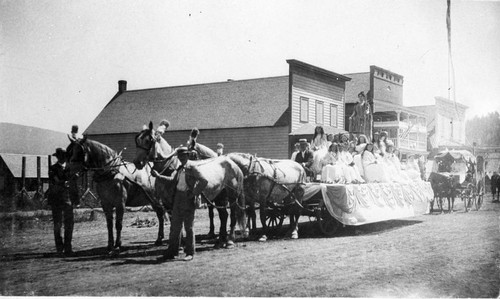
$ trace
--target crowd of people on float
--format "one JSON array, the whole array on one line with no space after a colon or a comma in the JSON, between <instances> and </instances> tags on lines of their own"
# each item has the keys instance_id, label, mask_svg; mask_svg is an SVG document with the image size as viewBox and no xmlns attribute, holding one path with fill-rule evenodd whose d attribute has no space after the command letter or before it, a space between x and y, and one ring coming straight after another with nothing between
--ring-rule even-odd
<instances>
[{"instance_id":1,"label":"crowd of people on float","mask_svg":"<svg viewBox=\"0 0 500 299\"><path fill-rule=\"evenodd\" d=\"M402 164L399 158L399 153L392 141L388 139L388 133L384 131L374 133L373 140L364 135L355 136L347 134L327 135L321 126L317 126L310 144L306 139L300 139L299 143L295 144L295 150L291 159L301 164L305 169L308 176L314 181L345 184L360 183L406 183L421 180L421 173L415 156L410 156L405 164Z\"/></svg>"}]
</instances>

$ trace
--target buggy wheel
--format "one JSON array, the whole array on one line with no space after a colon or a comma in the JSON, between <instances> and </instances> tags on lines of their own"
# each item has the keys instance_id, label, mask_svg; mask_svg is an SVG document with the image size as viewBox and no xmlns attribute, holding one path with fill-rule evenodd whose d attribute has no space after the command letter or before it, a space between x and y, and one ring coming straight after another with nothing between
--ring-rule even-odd
<instances>
[{"instance_id":1,"label":"buggy wheel","mask_svg":"<svg viewBox=\"0 0 500 299\"><path fill-rule=\"evenodd\" d=\"M284 221L285 215L281 213L280 209L274 208L269 208L264 205L261 205L260 210L260 217L262 226L265 227L273 229L277 229L281 228Z\"/></svg>"},{"instance_id":2,"label":"buggy wheel","mask_svg":"<svg viewBox=\"0 0 500 299\"><path fill-rule=\"evenodd\" d=\"M321 204L319 208L317 209L316 210L316 216L317 220L320 230L325 236L330 236L328 237L334 236L340 226L340 222L336 220L333 216L332 217L324 204Z\"/></svg>"}]
</instances>

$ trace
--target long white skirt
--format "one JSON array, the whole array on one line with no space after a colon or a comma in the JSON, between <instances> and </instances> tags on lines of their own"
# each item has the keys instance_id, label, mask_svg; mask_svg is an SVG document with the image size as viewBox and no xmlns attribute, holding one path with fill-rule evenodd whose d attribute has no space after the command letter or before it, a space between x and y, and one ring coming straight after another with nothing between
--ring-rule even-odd
<instances>
[{"instance_id":1,"label":"long white skirt","mask_svg":"<svg viewBox=\"0 0 500 299\"><path fill-rule=\"evenodd\" d=\"M346 180L344 180L344 175L341 167L337 164L333 165L328 164L323 167L321 175L321 181L327 183L342 183Z\"/></svg>"},{"instance_id":2,"label":"long white skirt","mask_svg":"<svg viewBox=\"0 0 500 299\"><path fill-rule=\"evenodd\" d=\"M311 168L313 171L315 175L321 174L322 172L323 165L323 161L328 153L328 150L325 148L321 148L321 149L314 151L313 158L313 163Z\"/></svg>"}]
</instances>

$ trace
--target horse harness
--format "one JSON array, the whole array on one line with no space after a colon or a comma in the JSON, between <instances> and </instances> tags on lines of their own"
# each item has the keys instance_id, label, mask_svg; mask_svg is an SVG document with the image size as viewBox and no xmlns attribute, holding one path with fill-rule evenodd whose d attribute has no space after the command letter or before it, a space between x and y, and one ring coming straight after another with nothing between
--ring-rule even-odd
<instances>
[{"instance_id":1,"label":"horse harness","mask_svg":"<svg viewBox=\"0 0 500 299\"><path fill-rule=\"evenodd\" d=\"M260 159L252 155L251 154L248 169L248 174L244 177L247 178L253 176L257 178L261 177L271 181L271 187L269 190L265 199L265 202L269 202L269 198L276 187L279 187L285 190L293 200L287 205L297 204L299 207L304 208L300 202L297 198L294 193L300 184L300 182L297 183L294 188L290 190L286 185L278 181L278 169L285 177L286 175L281 169L277 168L273 160L267 159ZM273 171L273 175L272 177L263 173L265 168L262 166L262 162L266 162L271 167ZM256 166L257 162L260 166L260 172L256 170ZM251 166L253 161L253 167Z\"/></svg>"}]
</instances>

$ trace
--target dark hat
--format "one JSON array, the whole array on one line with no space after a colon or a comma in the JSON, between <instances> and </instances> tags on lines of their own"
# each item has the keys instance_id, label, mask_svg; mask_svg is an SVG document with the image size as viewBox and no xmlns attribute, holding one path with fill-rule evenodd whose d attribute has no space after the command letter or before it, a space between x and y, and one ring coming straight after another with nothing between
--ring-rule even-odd
<instances>
[{"instance_id":1,"label":"dark hat","mask_svg":"<svg viewBox=\"0 0 500 299\"><path fill-rule=\"evenodd\" d=\"M78 125L73 125L71 129L71 133L78 133L78 128L79 130Z\"/></svg>"},{"instance_id":2,"label":"dark hat","mask_svg":"<svg viewBox=\"0 0 500 299\"><path fill-rule=\"evenodd\" d=\"M51 155L54 156L58 158L63 157L66 155L66 151L62 148L56 148L56 152Z\"/></svg>"},{"instance_id":3,"label":"dark hat","mask_svg":"<svg viewBox=\"0 0 500 299\"><path fill-rule=\"evenodd\" d=\"M382 136L386 136L387 137L388 136L388 132L386 131L381 131L380 134Z\"/></svg>"},{"instance_id":4,"label":"dark hat","mask_svg":"<svg viewBox=\"0 0 500 299\"><path fill-rule=\"evenodd\" d=\"M365 95L363 91L362 90L359 94L358 92L358 97L362 96L365 97Z\"/></svg>"},{"instance_id":5,"label":"dark hat","mask_svg":"<svg viewBox=\"0 0 500 299\"><path fill-rule=\"evenodd\" d=\"M299 143L307 143L307 139L299 139Z\"/></svg>"},{"instance_id":6,"label":"dark hat","mask_svg":"<svg viewBox=\"0 0 500 299\"><path fill-rule=\"evenodd\" d=\"M188 154L189 152L188 148L184 146L179 147L176 151L177 153L177 155Z\"/></svg>"}]
</instances>

